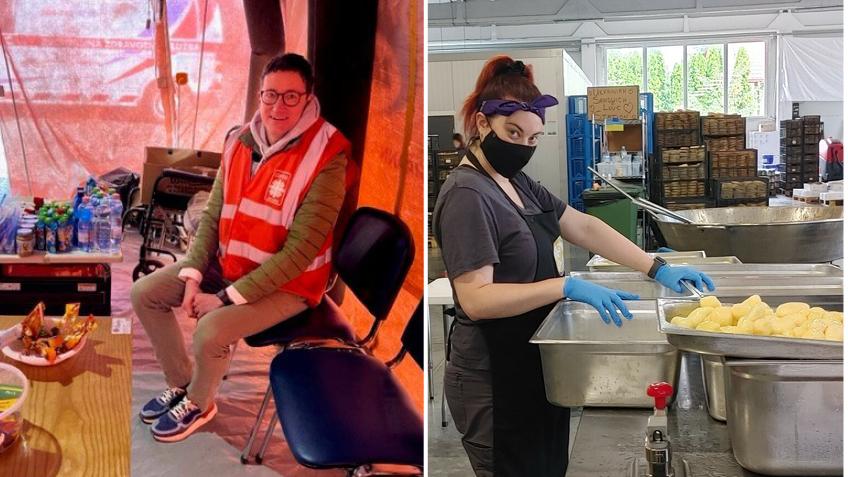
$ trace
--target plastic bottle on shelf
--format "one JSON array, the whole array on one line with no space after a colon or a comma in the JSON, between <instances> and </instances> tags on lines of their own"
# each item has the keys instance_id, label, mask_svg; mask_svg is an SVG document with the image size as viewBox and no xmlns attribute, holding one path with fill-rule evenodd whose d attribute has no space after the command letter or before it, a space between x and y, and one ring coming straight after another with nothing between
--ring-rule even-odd
<instances>
[{"instance_id":1,"label":"plastic bottle on shelf","mask_svg":"<svg viewBox=\"0 0 848 477\"><path fill-rule=\"evenodd\" d=\"M78 248L85 252L91 252L92 222L93 212L90 203L90 198L86 196L83 199L77 212L77 226Z\"/></svg>"},{"instance_id":2,"label":"plastic bottle on shelf","mask_svg":"<svg viewBox=\"0 0 848 477\"><path fill-rule=\"evenodd\" d=\"M45 220L45 245L47 253L53 254L57 253L57 231L58 227L53 217L47 217Z\"/></svg>"},{"instance_id":3,"label":"plastic bottle on shelf","mask_svg":"<svg viewBox=\"0 0 848 477\"><path fill-rule=\"evenodd\" d=\"M119 193L113 193L109 202L110 204L110 219L111 241L111 253L117 253L121 251L122 231L123 207Z\"/></svg>"},{"instance_id":4,"label":"plastic bottle on shelf","mask_svg":"<svg viewBox=\"0 0 848 477\"><path fill-rule=\"evenodd\" d=\"M73 225L72 245L75 247L78 246L77 225L77 212L80 205L84 196L84 187L78 187L74 196L72 205L73 213L72 225Z\"/></svg>"},{"instance_id":5,"label":"plastic bottle on shelf","mask_svg":"<svg viewBox=\"0 0 848 477\"><path fill-rule=\"evenodd\" d=\"M95 211L93 224L94 240L93 248L95 252L102 253L109 253L111 246L111 226L109 218L110 210L108 202L104 200L100 200L96 206Z\"/></svg>"}]
</instances>

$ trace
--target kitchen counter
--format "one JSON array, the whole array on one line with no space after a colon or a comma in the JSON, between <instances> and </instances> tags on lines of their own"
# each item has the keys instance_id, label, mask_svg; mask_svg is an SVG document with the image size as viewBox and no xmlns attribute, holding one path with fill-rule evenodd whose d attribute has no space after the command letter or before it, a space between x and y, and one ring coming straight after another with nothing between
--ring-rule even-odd
<instances>
[{"instance_id":1,"label":"kitchen counter","mask_svg":"<svg viewBox=\"0 0 848 477\"><path fill-rule=\"evenodd\" d=\"M762 475L745 470L737 464L733 456L726 424L712 419L707 412L699 355L690 353L682 353L683 357L676 397L670 408L668 433L677 477L756 477ZM648 417L654 411L645 409L584 408L574 442L566 477L601 477L644 476L645 453L644 448L645 429ZM641 472L634 471L637 464Z\"/></svg>"}]
</instances>

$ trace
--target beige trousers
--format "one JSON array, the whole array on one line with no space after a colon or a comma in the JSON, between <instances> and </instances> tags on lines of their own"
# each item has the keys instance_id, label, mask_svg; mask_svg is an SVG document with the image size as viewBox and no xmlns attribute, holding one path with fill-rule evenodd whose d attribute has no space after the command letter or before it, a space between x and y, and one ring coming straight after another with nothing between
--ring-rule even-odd
<instances>
[{"instance_id":1,"label":"beige trousers","mask_svg":"<svg viewBox=\"0 0 848 477\"><path fill-rule=\"evenodd\" d=\"M230 345L242 338L260 332L305 310L307 306L302 297L280 291L251 303L226 306L213 310L198 320L192 338L193 366L186 350L180 326L172 308L180 308L186 284L177 276L182 264L175 263L142 278L133 285L131 292L132 305L151 342L157 359L164 372L168 387L183 387L188 385L188 398L202 409L207 410L212 404L229 364ZM224 283L213 270L201 285L202 292L215 293L224 287Z\"/></svg>"}]
</instances>

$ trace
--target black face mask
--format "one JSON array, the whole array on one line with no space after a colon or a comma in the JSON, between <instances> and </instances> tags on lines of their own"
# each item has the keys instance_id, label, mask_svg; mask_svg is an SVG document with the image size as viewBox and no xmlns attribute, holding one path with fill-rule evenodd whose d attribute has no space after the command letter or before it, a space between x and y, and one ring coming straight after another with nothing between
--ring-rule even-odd
<instances>
[{"instance_id":1,"label":"black face mask","mask_svg":"<svg viewBox=\"0 0 848 477\"><path fill-rule=\"evenodd\" d=\"M510 143L499 138L493 129L481 142L481 148L486 158L494 170L504 177L510 179L516 176L529 161L533 154L536 148L535 146L528 146L521 144Z\"/></svg>"}]
</instances>

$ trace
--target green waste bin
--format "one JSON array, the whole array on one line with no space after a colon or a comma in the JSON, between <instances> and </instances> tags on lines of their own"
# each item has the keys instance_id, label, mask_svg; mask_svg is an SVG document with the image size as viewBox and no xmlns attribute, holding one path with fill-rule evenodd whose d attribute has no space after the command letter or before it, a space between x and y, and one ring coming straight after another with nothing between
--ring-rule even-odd
<instances>
[{"instance_id":1,"label":"green waste bin","mask_svg":"<svg viewBox=\"0 0 848 477\"><path fill-rule=\"evenodd\" d=\"M633 242L637 243L637 206L621 193L610 187L605 187L600 190L585 189L582 194L586 212L600 219L606 223ZM628 185L621 188L633 197L639 197L643 195L644 188L640 185Z\"/></svg>"}]
</instances>

